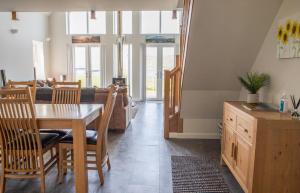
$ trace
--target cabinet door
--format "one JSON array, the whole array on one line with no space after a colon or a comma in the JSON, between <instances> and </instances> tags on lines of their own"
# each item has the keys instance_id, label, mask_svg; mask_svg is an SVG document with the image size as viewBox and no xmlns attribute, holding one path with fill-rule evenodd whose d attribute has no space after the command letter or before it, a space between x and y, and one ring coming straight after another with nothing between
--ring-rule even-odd
<instances>
[{"instance_id":1,"label":"cabinet door","mask_svg":"<svg viewBox=\"0 0 300 193\"><path fill-rule=\"evenodd\" d=\"M224 127L223 145L223 155L225 158L231 165L232 166L234 159L234 153L235 139L235 135L232 129L225 124Z\"/></svg>"},{"instance_id":2,"label":"cabinet door","mask_svg":"<svg viewBox=\"0 0 300 193\"><path fill-rule=\"evenodd\" d=\"M249 166L251 154L251 145L246 142L242 137L238 136L236 138L235 155L236 161L235 170L245 187L247 187L248 176L249 170Z\"/></svg>"}]
</instances>

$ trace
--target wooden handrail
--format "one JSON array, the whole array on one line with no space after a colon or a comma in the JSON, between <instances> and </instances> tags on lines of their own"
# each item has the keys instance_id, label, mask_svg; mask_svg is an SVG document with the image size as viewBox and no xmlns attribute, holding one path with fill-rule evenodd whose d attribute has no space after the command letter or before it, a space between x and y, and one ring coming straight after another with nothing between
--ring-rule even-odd
<instances>
[{"instance_id":1,"label":"wooden handrail","mask_svg":"<svg viewBox=\"0 0 300 193\"><path fill-rule=\"evenodd\" d=\"M169 139L169 133L172 132L179 132L177 133L183 132L183 121L180 117L180 105L181 101L182 81L183 70L186 50L187 46L188 31L191 14L193 2L193 0L184 0L183 14L183 18L181 27L180 44L180 55L176 55L176 65L174 69L170 70L165 70L164 83L164 137Z\"/></svg>"}]
</instances>

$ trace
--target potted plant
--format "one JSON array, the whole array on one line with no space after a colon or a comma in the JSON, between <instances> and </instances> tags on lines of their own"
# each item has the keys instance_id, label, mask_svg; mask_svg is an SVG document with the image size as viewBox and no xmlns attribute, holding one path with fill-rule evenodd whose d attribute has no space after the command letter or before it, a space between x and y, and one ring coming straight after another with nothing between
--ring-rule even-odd
<instances>
[{"instance_id":1,"label":"potted plant","mask_svg":"<svg viewBox=\"0 0 300 193\"><path fill-rule=\"evenodd\" d=\"M238 77L238 78L241 83L249 92L247 96L247 103L257 103L259 102L259 98L258 91L263 87L269 85L270 81L270 79L269 75L262 73L263 74L255 73L247 73L246 77Z\"/></svg>"}]
</instances>

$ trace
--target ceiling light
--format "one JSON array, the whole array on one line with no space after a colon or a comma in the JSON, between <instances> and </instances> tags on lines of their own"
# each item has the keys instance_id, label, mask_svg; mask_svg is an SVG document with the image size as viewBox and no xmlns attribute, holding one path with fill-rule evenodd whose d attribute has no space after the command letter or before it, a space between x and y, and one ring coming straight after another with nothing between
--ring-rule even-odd
<instances>
[{"instance_id":1,"label":"ceiling light","mask_svg":"<svg viewBox=\"0 0 300 193\"><path fill-rule=\"evenodd\" d=\"M172 13L172 19L177 19L177 10L173 10Z\"/></svg>"},{"instance_id":2,"label":"ceiling light","mask_svg":"<svg viewBox=\"0 0 300 193\"><path fill-rule=\"evenodd\" d=\"M91 10L91 19L96 20L96 14L95 10Z\"/></svg>"}]
</instances>

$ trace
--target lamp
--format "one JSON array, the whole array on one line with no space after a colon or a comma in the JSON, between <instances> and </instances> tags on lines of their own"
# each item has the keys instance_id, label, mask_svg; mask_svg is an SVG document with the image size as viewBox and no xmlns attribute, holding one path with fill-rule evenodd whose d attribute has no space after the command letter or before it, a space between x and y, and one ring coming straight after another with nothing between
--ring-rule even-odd
<instances>
[{"instance_id":1,"label":"lamp","mask_svg":"<svg viewBox=\"0 0 300 193\"><path fill-rule=\"evenodd\" d=\"M177 10L173 10L172 13L172 19L175 19L173 20L177 19Z\"/></svg>"},{"instance_id":2,"label":"lamp","mask_svg":"<svg viewBox=\"0 0 300 193\"><path fill-rule=\"evenodd\" d=\"M17 12L16 11L12 11L11 14L12 26L10 30L11 33L14 34L18 33L17 24L19 20L17 17Z\"/></svg>"},{"instance_id":3,"label":"lamp","mask_svg":"<svg viewBox=\"0 0 300 193\"><path fill-rule=\"evenodd\" d=\"M91 10L91 19L96 20L96 14L95 10Z\"/></svg>"}]
</instances>

